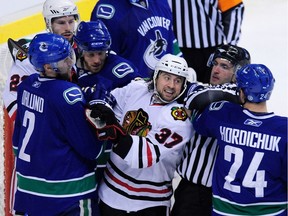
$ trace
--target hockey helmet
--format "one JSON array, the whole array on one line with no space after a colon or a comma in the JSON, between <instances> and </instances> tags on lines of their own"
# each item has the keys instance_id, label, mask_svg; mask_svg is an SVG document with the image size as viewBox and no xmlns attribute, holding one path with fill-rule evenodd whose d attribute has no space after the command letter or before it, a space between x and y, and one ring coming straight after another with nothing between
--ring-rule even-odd
<instances>
[{"instance_id":1,"label":"hockey helmet","mask_svg":"<svg viewBox=\"0 0 288 216\"><path fill-rule=\"evenodd\" d=\"M99 19L95 21L86 22L82 21L77 28L74 38L74 39L78 46L80 53L84 51L102 51L109 50L112 42L111 41L111 37L109 32L107 28L104 23L100 20Z\"/></svg>"},{"instance_id":2,"label":"hockey helmet","mask_svg":"<svg viewBox=\"0 0 288 216\"><path fill-rule=\"evenodd\" d=\"M44 2L43 9L42 14L43 14L46 25L46 27L52 34L52 26L51 28L52 23L52 19L54 18L66 16L74 16L76 22L78 22L80 21L80 17L77 6L76 5L72 0L47 0ZM75 25L75 29L76 27L78 25Z\"/></svg>"},{"instance_id":3,"label":"hockey helmet","mask_svg":"<svg viewBox=\"0 0 288 216\"><path fill-rule=\"evenodd\" d=\"M156 88L156 80L160 72L165 72L170 73L174 75L180 76L185 78L181 93L173 100L174 101L176 100L183 94L187 87L187 82L190 78L188 70L188 66L186 60L183 58L175 55L169 54L165 54L157 63L155 67L155 70L153 75L154 89L155 93L158 94ZM160 100L161 100L166 103L169 103L163 99L159 96ZM172 101L168 101L170 102L172 102Z\"/></svg>"},{"instance_id":4,"label":"hockey helmet","mask_svg":"<svg viewBox=\"0 0 288 216\"><path fill-rule=\"evenodd\" d=\"M42 72L44 71L44 67L42 67L46 64L51 64L54 68L55 71L57 71L57 62L63 60L69 56L70 56L73 61L75 61L75 56L74 51L71 46L68 40L67 40L63 37L59 35L51 33L40 33L35 36L32 40L29 46L28 52L28 56L31 63L35 68L38 71Z\"/></svg>"},{"instance_id":5,"label":"hockey helmet","mask_svg":"<svg viewBox=\"0 0 288 216\"><path fill-rule=\"evenodd\" d=\"M213 65L213 61L217 58L222 58L227 60L231 62L234 66L234 71L236 71L245 65L250 64L251 61L249 52L245 49L244 48L233 45L223 45L217 49L213 54L211 54L208 60L207 65L208 67L212 67Z\"/></svg>"},{"instance_id":6,"label":"hockey helmet","mask_svg":"<svg viewBox=\"0 0 288 216\"><path fill-rule=\"evenodd\" d=\"M270 97L274 86L275 80L271 72L265 65L261 64L249 64L238 70L236 74L236 78L237 90L242 89L248 101L256 103L262 102L268 100L269 100Z\"/></svg>"}]
</instances>

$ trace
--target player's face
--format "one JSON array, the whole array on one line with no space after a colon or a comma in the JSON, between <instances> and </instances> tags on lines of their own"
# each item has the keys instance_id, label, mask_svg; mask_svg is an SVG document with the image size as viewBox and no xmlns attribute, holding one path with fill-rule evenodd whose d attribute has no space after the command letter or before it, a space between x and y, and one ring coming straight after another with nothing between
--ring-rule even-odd
<instances>
[{"instance_id":1,"label":"player's face","mask_svg":"<svg viewBox=\"0 0 288 216\"><path fill-rule=\"evenodd\" d=\"M179 76L164 72L160 72L156 81L156 86L158 94L159 92L160 97L166 101L171 101L175 99L181 92L184 81L184 78L180 76Z\"/></svg>"},{"instance_id":2,"label":"player's face","mask_svg":"<svg viewBox=\"0 0 288 216\"><path fill-rule=\"evenodd\" d=\"M69 79L71 76L71 72L72 68L75 63L75 56L74 52L69 56L63 60L62 60L57 63L57 67L59 71L59 73L58 71L59 75L63 78L61 79L69 80Z\"/></svg>"},{"instance_id":3,"label":"player's face","mask_svg":"<svg viewBox=\"0 0 288 216\"><path fill-rule=\"evenodd\" d=\"M231 82L234 77L234 68L233 64L229 61L225 59L221 58L217 58L213 61L213 65L210 78L210 84L215 85L227 83Z\"/></svg>"},{"instance_id":4,"label":"player's face","mask_svg":"<svg viewBox=\"0 0 288 216\"><path fill-rule=\"evenodd\" d=\"M104 65L106 57L107 57L107 51L83 51L84 65L84 69L88 70L92 73L96 73L100 72Z\"/></svg>"},{"instance_id":5,"label":"player's face","mask_svg":"<svg viewBox=\"0 0 288 216\"><path fill-rule=\"evenodd\" d=\"M75 28L75 24L76 24L74 16L67 16L63 17L60 17L54 18L51 25L53 33L60 35L61 35L67 39L67 40L71 41L73 37L73 33Z\"/></svg>"}]
</instances>

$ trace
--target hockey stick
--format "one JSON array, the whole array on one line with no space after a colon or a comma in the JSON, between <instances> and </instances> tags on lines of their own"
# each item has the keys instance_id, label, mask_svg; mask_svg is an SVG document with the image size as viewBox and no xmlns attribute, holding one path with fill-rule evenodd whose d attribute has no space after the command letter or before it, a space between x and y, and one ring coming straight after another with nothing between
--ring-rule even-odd
<instances>
[{"instance_id":1,"label":"hockey stick","mask_svg":"<svg viewBox=\"0 0 288 216\"><path fill-rule=\"evenodd\" d=\"M11 38L8 38L8 44L10 44L15 48L17 49L24 54L27 55L27 51L16 41Z\"/></svg>"}]
</instances>

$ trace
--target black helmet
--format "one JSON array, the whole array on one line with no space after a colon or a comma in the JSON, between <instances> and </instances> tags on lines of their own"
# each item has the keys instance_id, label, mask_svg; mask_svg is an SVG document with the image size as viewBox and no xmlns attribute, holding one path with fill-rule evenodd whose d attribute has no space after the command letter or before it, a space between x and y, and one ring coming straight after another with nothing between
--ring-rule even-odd
<instances>
[{"instance_id":1,"label":"black helmet","mask_svg":"<svg viewBox=\"0 0 288 216\"><path fill-rule=\"evenodd\" d=\"M222 45L212 54L211 54L207 63L208 68L213 66L213 61L217 58L221 58L225 59L229 61L234 65L235 69L236 70L244 66L245 65L250 64L251 61L249 52L245 49L244 48L233 45Z\"/></svg>"}]
</instances>

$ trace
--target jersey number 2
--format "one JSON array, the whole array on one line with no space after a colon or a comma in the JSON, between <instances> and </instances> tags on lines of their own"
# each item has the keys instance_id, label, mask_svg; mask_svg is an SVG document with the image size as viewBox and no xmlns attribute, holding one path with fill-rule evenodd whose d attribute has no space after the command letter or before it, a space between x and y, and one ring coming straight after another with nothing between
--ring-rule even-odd
<instances>
[{"instance_id":1,"label":"jersey number 2","mask_svg":"<svg viewBox=\"0 0 288 216\"><path fill-rule=\"evenodd\" d=\"M34 129L35 125L35 114L31 112L27 111L25 111L23 122L22 126L26 128L27 128L24 138L22 142L22 146L21 146L19 154L19 158L25 161L30 162L30 155L24 152L26 148L28 143Z\"/></svg>"},{"instance_id":2,"label":"jersey number 2","mask_svg":"<svg viewBox=\"0 0 288 216\"><path fill-rule=\"evenodd\" d=\"M267 187L267 181L265 181L265 170L258 170L260 164L265 153L261 152L256 152L247 170L242 182L242 186L244 187L251 188L255 188L255 197L264 197L264 188ZM224 188L230 191L237 193L241 193L241 187L238 185L234 185L232 184L235 179L237 173L243 162L243 156L244 154L242 149L240 148L230 146L226 145L228 146L225 146L224 154L225 160L231 162L232 158L233 158L232 155L234 155L234 161L230 169L228 174L225 178Z\"/></svg>"}]
</instances>

